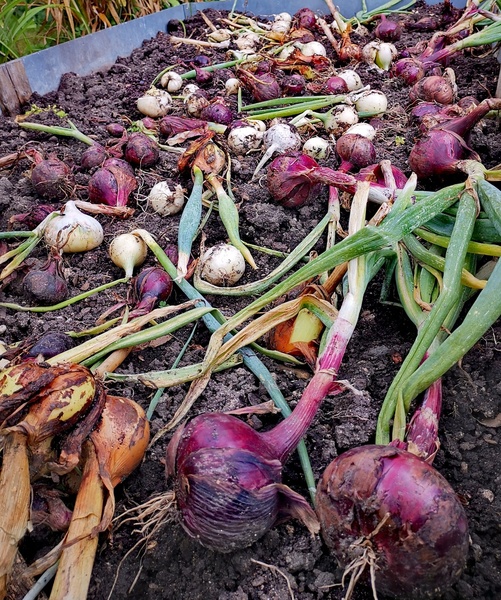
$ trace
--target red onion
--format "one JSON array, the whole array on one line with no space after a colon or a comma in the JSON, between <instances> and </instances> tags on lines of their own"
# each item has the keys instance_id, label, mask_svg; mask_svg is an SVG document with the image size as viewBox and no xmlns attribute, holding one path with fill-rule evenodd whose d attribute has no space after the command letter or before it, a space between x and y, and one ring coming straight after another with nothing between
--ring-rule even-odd
<instances>
[{"instance_id":1,"label":"red onion","mask_svg":"<svg viewBox=\"0 0 501 600\"><path fill-rule=\"evenodd\" d=\"M356 170L374 163L376 159L376 151L374 145L367 137L357 134L350 134L346 133L339 137L336 143L336 152L342 161L338 168L338 171L346 172Z\"/></svg>"},{"instance_id":2,"label":"red onion","mask_svg":"<svg viewBox=\"0 0 501 600\"><path fill-rule=\"evenodd\" d=\"M341 77L335 76L331 76L333 77L328 78L323 87L323 90L328 93L333 95L344 94L348 93L348 86L345 80Z\"/></svg>"},{"instance_id":3,"label":"red onion","mask_svg":"<svg viewBox=\"0 0 501 600\"><path fill-rule=\"evenodd\" d=\"M237 77L251 94L254 100L258 102L280 98L282 95L282 91L278 82L273 74L269 72L264 72L257 75L243 69L238 69L237 73Z\"/></svg>"},{"instance_id":4,"label":"red onion","mask_svg":"<svg viewBox=\"0 0 501 600\"><path fill-rule=\"evenodd\" d=\"M89 180L88 184L89 200L95 203L102 203L111 206L126 206L128 202L130 194L137 188L137 182L133 170L129 163L120 159L111 158L106 160L102 167L95 172Z\"/></svg>"},{"instance_id":5,"label":"red onion","mask_svg":"<svg viewBox=\"0 0 501 600\"><path fill-rule=\"evenodd\" d=\"M438 30L440 24L440 20L438 18L430 16L431 17L424 17L414 22L406 22L406 28L410 30L419 31L434 31Z\"/></svg>"},{"instance_id":6,"label":"red onion","mask_svg":"<svg viewBox=\"0 0 501 600\"><path fill-rule=\"evenodd\" d=\"M261 434L244 422L233 416L220 413L209 413L200 415L178 429L169 443L166 462L167 474L175 477L175 489L183 526L190 536L197 538L204 546L222 552L230 552L250 545L263 535L278 521L293 517L299 519L313 532L318 531L317 519L306 500L281 482L283 463L294 449L314 417L319 404L303 400L303 396L292 413L272 430Z\"/></svg>"},{"instance_id":7,"label":"red onion","mask_svg":"<svg viewBox=\"0 0 501 600\"><path fill-rule=\"evenodd\" d=\"M63 200L71 195L75 185L73 175L69 166L55 156L50 156L44 160L41 155L36 151L32 153L34 158L35 164L31 172L31 180L36 192L44 198L52 200Z\"/></svg>"},{"instance_id":8,"label":"red onion","mask_svg":"<svg viewBox=\"0 0 501 600\"><path fill-rule=\"evenodd\" d=\"M126 132L126 128L120 123L111 123L106 126L107 133L108 132L111 136L119 138L123 136Z\"/></svg>"},{"instance_id":9,"label":"red onion","mask_svg":"<svg viewBox=\"0 0 501 600\"><path fill-rule=\"evenodd\" d=\"M431 115L436 115L442 111L443 107L433 102L421 102L413 107L410 113L411 119L415 120L420 121L425 117Z\"/></svg>"},{"instance_id":10,"label":"red onion","mask_svg":"<svg viewBox=\"0 0 501 600\"><path fill-rule=\"evenodd\" d=\"M55 253L50 255L45 264L38 269L34 269L30 270L23 280L23 288L28 297L33 300L42 305L55 305L65 300L68 295L68 286L62 270L61 257Z\"/></svg>"},{"instance_id":11,"label":"red onion","mask_svg":"<svg viewBox=\"0 0 501 600\"><path fill-rule=\"evenodd\" d=\"M71 521L72 512L64 503L61 497L63 493L53 487L49 487L41 484L36 484L32 486L32 500L30 514L30 519L34 527L41 525L47 526L53 531L66 531Z\"/></svg>"},{"instance_id":12,"label":"red onion","mask_svg":"<svg viewBox=\"0 0 501 600\"><path fill-rule=\"evenodd\" d=\"M322 167L312 158L304 153L296 156L289 156L283 155L276 158L270 163L267 173L267 186L270 194L274 200L286 207L298 207L303 205L318 194L318 185L323 184L339 188L354 194L357 180L353 175L333 170L327 167ZM381 186L371 185L369 196L371 200L381 203L388 199L390 192Z\"/></svg>"},{"instance_id":13,"label":"red onion","mask_svg":"<svg viewBox=\"0 0 501 600\"><path fill-rule=\"evenodd\" d=\"M197 64L191 63L196 73L195 80L197 84L201 86L205 86L211 84L213 80L213 73L209 71L203 69L196 65Z\"/></svg>"},{"instance_id":14,"label":"red onion","mask_svg":"<svg viewBox=\"0 0 501 600\"><path fill-rule=\"evenodd\" d=\"M153 166L159 161L159 150L155 141L145 134L140 132L135 132L129 136L125 149L124 155L126 160L135 167L145 168Z\"/></svg>"},{"instance_id":15,"label":"red onion","mask_svg":"<svg viewBox=\"0 0 501 600\"><path fill-rule=\"evenodd\" d=\"M408 85L413 85L425 76L425 70L421 62L416 59L408 57L409 58L402 58L395 63L392 68L392 72L395 76L399 77Z\"/></svg>"},{"instance_id":16,"label":"red onion","mask_svg":"<svg viewBox=\"0 0 501 600\"><path fill-rule=\"evenodd\" d=\"M383 41L388 42L392 42L397 41L400 39L402 32L400 25L394 21L388 18L383 14L380 19L380 21L376 27L374 33L377 38Z\"/></svg>"},{"instance_id":17,"label":"red onion","mask_svg":"<svg viewBox=\"0 0 501 600\"><path fill-rule=\"evenodd\" d=\"M74 347L75 343L73 338L63 332L49 331L38 339L27 351L23 356L24 360L36 359L41 355L44 361Z\"/></svg>"},{"instance_id":18,"label":"red onion","mask_svg":"<svg viewBox=\"0 0 501 600\"><path fill-rule=\"evenodd\" d=\"M138 276L134 279L133 285L134 293L138 300L134 309L128 317L132 318L146 314L152 310L158 302L167 300L172 292L173 286L173 282L170 276L161 267L150 267L141 271Z\"/></svg>"},{"instance_id":19,"label":"red onion","mask_svg":"<svg viewBox=\"0 0 501 600\"><path fill-rule=\"evenodd\" d=\"M439 127L432 129L423 137L418 140L410 152L408 161L410 167L419 179L426 179L435 178L443 180L451 176L465 173L461 168L461 161L468 160L480 160L478 154L468 147L463 139L456 134L445 130Z\"/></svg>"},{"instance_id":20,"label":"red onion","mask_svg":"<svg viewBox=\"0 0 501 600\"><path fill-rule=\"evenodd\" d=\"M212 62L210 58L208 56L204 55L197 55L192 61L193 65L195 65L200 68L210 66Z\"/></svg>"},{"instance_id":21,"label":"red onion","mask_svg":"<svg viewBox=\"0 0 501 600\"><path fill-rule=\"evenodd\" d=\"M317 487L316 508L325 542L343 567L354 566L358 560L357 574L364 570L366 581L373 575L377 592L409 600L435 597L459 579L465 564L468 550L468 529L466 515L458 498L449 484L431 465L407 451L389 446L371 445L352 449L337 457L326 469Z\"/></svg>"},{"instance_id":22,"label":"red onion","mask_svg":"<svg viewBox=\"0 0 501 600\"><path fill-rule=\"evenodd\" d=\"M52 212L54 211L54 206L42 204L33 207L29 212L17 214L10 217L9 222L11 224L19 223L26 226L29 230L33 230L38 225Z\"/></svg>"},{"instance_id":23,"label":"red onion","mask_svg":"<svg viewBox=\"0 0 501 600\"><path fill-rule=\"evenodd\" d=\"M418 100L433 101L443 105L450 104L454 101L455 92L451 83L446 77L435 75L431 75L422 78L414 84L409 93L409 97L412 103Z\"/></svg>"},{"instance_id":24,"label":"red onion","mask_svg":"<svg viewBox=\"0 0 501 600\"><path fill-rule=\"evenodd\" d=\"M384 160L379 163L367 166L360 169L356 176L357 179L373 182L381 186L392 189L392 188L403 189L407 181L407 177L399 168L392 165L387 161Z\"/></svg>"},{"instance_id":25,"label":"red onion","mask_svg":"<svg viewBox=\"0 0 501 600\"><path fill-rule=\"evenodd\" d=\"M107 154L105 149L101 144L95 143L90 146L83 152L81 156L80 163L81 167L85 169L91 169L100 166L106 160Z\"/></svg>"},{"instance_id":26,"label":"red onion","mask_svg":"<svg viewBox=\"0 0 501 600\"><path fill-rule=\"evenodd\" d=\"M220 98L216 98L207 106L203 108L200 114L201 119L208 121L225 125L229 125L233 121L234 117L233 112L226 102Z\"/></svg>"},{"instance_id":27,"label":"red onion","mask_svg":"<svg viewBox=\"0 0 501 600\"><path fill-rule=\"evenodd\" d=\"M315 30L317 22L317 18L315 14L311 9L307 8L302 8L293 15L293 21L296 28L302 28L310 30Z\"/></svg>"},{"instance_id":28,"label":"red onion","mask_svg":"<svg viewBox=\"0 0 501 600\"><path fill-rule=\"evenodd\" d=\"M173 116L167 115L160 120L159 125L159 130L160 134L166 137L170 137L183 132L205 127L207 123L205 120L186 117Z\"/></svg>"},{"instance_id":29,"label":"red onion","mask_svg":"<svg viewBox=\"0 0 501 600\"><path fill-rule=\"evenodd\" d=\"M298 96L304 93L306 85L305 79L302 75L298 74L293 74L286 77L281 81L281 85L282 91L284 96Z\"/></svg>"}]
</instances>

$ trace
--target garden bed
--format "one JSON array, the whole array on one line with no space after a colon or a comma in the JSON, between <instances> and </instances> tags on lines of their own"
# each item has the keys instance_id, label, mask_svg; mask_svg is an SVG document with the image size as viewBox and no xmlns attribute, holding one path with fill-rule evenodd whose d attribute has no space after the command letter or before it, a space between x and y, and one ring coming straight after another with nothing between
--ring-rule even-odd
<instances>
[{"instance_id":1,"label":"garden bed","mask_svg":"<svg viewBox=\"0 0 501 600\"><path fill-rule=\"evenodd\" d=\"M341 599L344 593L340 584L342 573L318 536L312 536L296 520L280 524L249 548L228 554L219 554L203 548L174 521L166 523L144 546L129 553L141 537L129 522L101 539L88 597L97 600L128 598L194 600L286 600ZM467 566L461 579L444 597L448 600L489 600L501 594L501 477L499 473L501 393L500 323L496 324L444 378L444 407L440 433L441 446L434 464L452 485L465 507L470 526L471 542ZM382 276L370 284L358 325L338 375L363 394L348 390L326 400L305 439L316 481L332 459L347 449L374 441L376 420L384 395L414 340L416 330L399 307L380 299ZM44 110L52 106L63 111L79 129L104 145L110 139L104 126L115 121L127 125L141 118L135 102L164 67L180 63L183 72L200 50L193 46L171 44L167 33L161 32L107 70L84 76L65 73L57 91L41 96L35 93L29 102ZM134 216L125 220L100 215L106 238L102 246L91 252L64 256L64 268L71 296L121 277L121 271L108 258L108 244L117 235L139 227L153 234L161 246L177 241L179 216L161 217L152 211L146 199L153 184L166 179L191 191L191 177L179 174L177 154L161 150L158 165L139 171L139 186L133 195ZM287 209L272 202L263 178L250 181L261 154L232 158L232 190L239 203L241 236L245 241L286 254L296 247L326 213L328 194L326 188L304 207ZM77 332L94 327L97 317L128 295L125 283L58 311L40 314L0 308L0 337L7 346L52 330ZM378 159L388 159L409 175L408 154L419 132L409 121L408 87L387 72L379 74L360 63L356 68L363 82L388 94L389 110L381 119L375 141ZM89 173L78 166L85 146L77 141L24 130L12 119L0 118L0 157L34 147L45 155L54 154L72 167L76 178L75 197L86 201ZM269 400L263 385L242 365L214 375L190 413L234 410ZM172 433L167 433L149 449L141 466L117 489L117 515L170 489L165 477L165 450ZM495 55L467 52L452 59L460 98L471 95L480 100L494 96L499 68ZM30 161L25 157L0 172L0 230L7 230L12 215L27 211L39 200L29 179ZM128 374L171 368L193 330L191 326L175 332L166 343L136 348L116 372ZM263 358L291 407L296 404L312 373L308 366L294 367ZM498 119L485 120L473 131L472 145L488 169L501 163L501 149ZM186 395L188 383L165 391L150 421L153 436L167 424ZM41 525L25 537L20 550L28 564L52 548L62 536ZM131 397L147 409L155 392L143 384L105 382L110 393ZM180 365L201 362L211 334L199 323ZM308 493L296 454L284 469L284 482L305 497ZM258 271L247 270L243 282L253 281L274 269L282 259L254 250ZM216 212L212 212L204 227L206 246L225 241L227 235ZM248 297L210 296L206 297L228 317L250 302ZM21 289L23 270L0 293L0 301L27 304ZM199 13L184 21L187 36L205 38L207 24ZM429 37L429 33L406 30L395 46L400 50ZM414 22L437 9L419 3L400 19ZM256 428L269 428L281 418L273 414L251 417ZM41 111L29 120L49 124L59 123L53 111ZM29 259L40 264L46 257L46 248L40 243ZM360 585L352 596L356 600L372 598L371 590ZM225 60L225 49L206 51L214 64ZM228 13L211 9L205 13L215 25ZM220 72L214 79L213 90L221 90L228 72ZM176 289L168 302L175 305L185 300L180 291ZM335 168L338 160L333 153L321 164ZM155 258L149 253L144 266L154 266ZM324 236L315 246L315 252L323 252ZM343 209L342 222L346 227L348 212ZM176 114L182 114L182 101L177 102ZM224 136L214 138L225 146ZM366 39L353 35L354 42Z\"/></svg>"}]
</instances>

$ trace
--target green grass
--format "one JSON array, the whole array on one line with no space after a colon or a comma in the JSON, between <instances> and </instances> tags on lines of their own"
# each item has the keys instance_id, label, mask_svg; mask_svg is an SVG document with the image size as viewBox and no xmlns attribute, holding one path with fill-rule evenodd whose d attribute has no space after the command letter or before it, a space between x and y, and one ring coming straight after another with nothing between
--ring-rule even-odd
<instances>
[{"instance_id":1,"label":"green grass","mask_svg":"<svg viewBox=\"0 0 501 600\"><path fill-rule=\"evenodd\" d=\"M67 0L60 2L42 0L0 0L0 63L6 62L63 42L136 18L148 15L170 7L181 4L180 0Z\"/></svg>"}]
</instances>

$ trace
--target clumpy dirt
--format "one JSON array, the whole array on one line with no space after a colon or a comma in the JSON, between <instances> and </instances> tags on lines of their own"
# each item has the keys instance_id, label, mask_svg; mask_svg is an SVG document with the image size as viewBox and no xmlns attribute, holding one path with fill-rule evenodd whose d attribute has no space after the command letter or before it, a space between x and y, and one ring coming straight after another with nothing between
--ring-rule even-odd
<instances>
[{"instance_id":1,"label":"clumpy dirt","mask_svg":"<svg viewBox=\"0 0 501 600\"><path fill-rule=\"evenodd\" d=\"M189 538L176 519L166 523L140 547L132 550L141 537L130 522L101 538L88 597L97 600L129 598L195 600L310 600L343 598L342 573L318 535L313 537L295 520L277 526L249 548L228 554L213 553ZM496 323L462 360L444 376L444 404L440 433L441 446L434 464L457 491L469 519L471 542L466 569L458 583L443 596L448 600L490 600L501 595L501 507L500 442L501 386L500 323ZM416 331L399 306L380 300L382 276L370 284L358 325L345 356L339 377L364 394L347 389L340 395L327 398L305 439L316 480L330 461L347 449L374 441L377 414L387 389L413 341ZM193 46L170 44L168 34L161 32L127 57L121 58L108 71L82 77L67 73L56 92L31 99L38 107L62 109L79 129L103 144L111 142L104 126L114 121L128 125L140 118L135 101L164 67L175 63L183 73L200 50ZM105 243L93 252L64 256L64 269L72 296L122 276L108 258L107 248L114 235L140 227L155 235L162 247L177 240L179 217L158 217L145 200L153 184L165 179L191 190L191 178L178 174L177 155L162 150L157 166L137 171L139 186L132 198L135 215L127 221L99 215L105 233ZM241 232L245 241L286 253L296 246L323 216L327 205L327 189L303 208L287 209L272 203L263 178L254 184L250 179L261 153L233 158L232 189L240 204ZM21 312L0 308L1 338L7 346L52 330L78 332L93 327L97 317L128 295L123 284L61 310L45 313ZM354 65L363 81L389 95L389 113L381 118L375 142L378 158L387 158L408 174L407 158L418 128L409 122L408 88L388 73L377 74L362 64ZM86 200L89 173L78 166L85 146L74 140L21 130L12 118L0 118L0 157L28 148L55 155L72 166L77 183L73 197ZM237 409L269 400L264 387L246 368L239 366L215 375L189 414ZM165 449L170 438L168 432L149 449L141 466L117 490L117 515L171 489L164 475ZM471 95L480 100L494 95L499 65L493 55L469 52L451 59L460 98ZM25 158L0 171L0 227L7 231L10 218L40 202L29 180L30 161ZM138 347L116 372L135 373L171 368L193 329L189 327L176 332L163 345ZM295 405L312 373L307 366L293 367L262 358L291 406ZM473 131L472 144L488 168L501 163L498 120L487 120ZM188 384L165 390L151 420L152 435L166 425L185 396ZM28 563L48 551L62 535L39 525L25 538L20 550ZM147 409L155 391L141 384L105 382L110 393L131 397ZM200 323L182 358L181 366L201 361L210 336ZM283 482L307 497L307 491L296 454L285 465ZM20 269L17 276L0 290L0 300L28 305L20 284L24 271ZM251 299L209 295L208 299L228 317L246 305ZM255 250L258 272L247 271L244 282L258 278L279 265L280 259ZM207 245L225 240L225 232L215 211L203 226ZM431 33L406 30L396 45L400 51L430 37ZM207 25L199 14L184 22L188 36L205 38ZM271 414L251 418L255 428L270 428L280 417ZM418 4L402 21L413 23L433 10ZM42 264L48 252L41 243L29 257L32 264ZM363 600L372 597L371 589L358 585L352 598ZM51 111L32 116L33 121L57 123ZM224 51L204 51L214 63L224 60ZM221 91L227 71L216 76L213 89ZM210 10L206 15L217 25L225 14ZM168 303L177 304L184 300L181 293L175 290ZM335 168L337 160L333 152L322 164ZM183 115L182 100L175 100L175 114ZM314 247L317 253L325 247L325 237ZM149 255L144 266L155 265L154 257ZM368 40L359 33L353 36L354 41ZM333 52L328 49L333 66L337 66ZM347 223L347 211L343 209L342 222ZM245 91L244 104L252 101ZM224 147L223 135L215 138Z\"/></svg>"}]
</instances>

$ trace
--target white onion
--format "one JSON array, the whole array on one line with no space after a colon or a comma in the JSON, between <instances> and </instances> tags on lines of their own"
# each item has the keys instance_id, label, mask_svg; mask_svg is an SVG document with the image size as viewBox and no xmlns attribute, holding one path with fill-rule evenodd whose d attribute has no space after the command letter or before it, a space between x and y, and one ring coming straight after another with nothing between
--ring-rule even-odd
<instances>
[{"instance_id":1,"label":"white onion","mask_svg":"<svg viewBox=\"0 0 501 600\"><path fill-rule=\"evenodd\" d=\"M238 91L241 86L239 79L235 78L229 78L225 83L225 89L228 95L234 95L238 94Z\"/></svg>"},{"instance_id":2,"label":"white onion","mask_svg":"<svg viewBox=\"0 0 501 600\"><path fill-rule=\"evenodd\" d=\"M301 147L302 141L300 136L295 127L285 123L276 123L269 128L264 135L263 139L263 143L266 148L266 151L258 164L253 174L254 179L264 165L271 157L275 152L283 154L289 151L297 150Z\"/></svg>"},{"instance_id":3,"label":"white onion","mask_svg":"<svg viewBox=\"0 0 501 600\"><path fill-rule=\"evenodd\" d=\"M292 21L292 17L288 12L285 12L274 15L274 21L271 27L272 32L284 35L290 32Z\"/></svg>"},{"instance_id":4,"label":"white onion","mask_svg":"<svg viewBox=\"0 0 501 600\"><path fill-rule=\"evenodd\" d=\"M319 42L315 41L311 41L303 44L297 42L294 44L301 52L305 56L322 56L326 57L327 53L324 45Z\"/></svg>"},{"instance_id":5,"label":"white onion","mask_svg":"<svg viewBox=\"0 0 501 600\"><path fill-rule=\"evenodd\" d=\"M363 87L361 79L357 72L351 69L345 69L338 72L337 76L343 79L346 83L349 91L354 91L359 89Z\"/></svg>"},{"instance_id":6,"label":"white onion","mask_svg":"<svg viewBox=\"0 0 501 600\"><path fill-rule=\"evenodd\" d=\"M192 117L199 118L203 109L208 106L209 106L210 102L202 92L199 89L197 92L191 93L184 97L184 102L185 108L188 115Z\"/></svg>"},{"instance_id":7,"label":"white onion","mask_svg":"<svg viewBox=\"0 0 501 600\"><path fill-rule=\"evenodd\" d=\"M154 211L162 216L168 216L178 213L183 207L185 202L184 191L181 185L176 185L172 191L166 181L161 181L154 185L150 191L147 199L149 204Z\"/></svg>"},{"instance_id":8,"label":"white onion","mask_svg":"<svg viewBox=\"0 0 501 600\"><path fill-rule=\"evenodd\" d=\"M109 247L109 255L114 264L124 269L126 278L132 277L134 268L142 264L147 256L148 247L141 237L132 233L125 233L117 236L113 239Z\"/></svg>"},{"instance_id":9,"label":"white onion","mask_svg":"<svg viewBox=\"0 0 501 600\"><path fill-rule=\"evenodd\" d=\"M94 249L102 243L104 236L103 230L101 225L95 218L80 211L73 201L68 201L61 210L61 214L55 217L49 221L45 229L44 238L47 244L65 253L83 252Z\"/></svg>"},{"instance_id":10,"label":"white onion","mask_svg":"<svg viewBox=\"0 0 501 600\"><path fill-rule=\"evenodd\" d=\"M239 50L251 50L255 53L256 48L260 41L260 39L258 35L251 31L245 31L239 35L235 41L235 45L237 46Z\"/></svg>"},{"instance_id":11,"label":"white onion","mask_svg":"<svg viewBox=\"0 0 501 600\"><path fill-rule=\"evenodd\" d=\"M142 96L137 101L137 109L143 114L152 118L162 117L168 114L172 107L172 97L166 90L162 90L155 87L151 88Z\"/></svg>"},{"instance_id":12,"label":"white onion","mask_svg":"<svg viewBox=\"0 0 501 600\"><path fill-rule=\"evenodd\" d=\"M199 86L193 83L189 83L187 84L186 84L183 90L183 95L186 96L199 90L200 89Z\"/></svg>"},{"instance_id":13,"label":"white onion","mask_svg":"<svg viewBox=\"0 0 501 600\"><path fill-rule=\"evenodd\" d=\"M320 160L325 158L329 155L330 147L329 141L320 137L316 136L307 140L304 144L302 149L303 153L317 160Z\"/></svg>"},{"instance_id":14,"label":"white onion","mask_svg":"<svg viewBox=\"0 0 501 600\"><path fill-rule=\"evenodd\" d=\"M376 115L386 112L388 104L387 97L383 92L376 90L369 90L361 93L355 100L356 111L370 113Z\"/></svg>"},{"instance_id":15,"label":"white onion","mask_svg":"<svg viewBox=\"0 0 501 600\"><path fill-rule=\"evenodd\" d=\"M242 156L247 154L252 150L259 148L263 140L263 133L251 125L248 126L236 127L229 132L227 140L228 146L233 153L238 156Z\"/></svg>"},{"instance_id":16,"label":"white onion","mask_svg":"<svg viewBox=\"0 0 501 600\"><path fill-rule=\"evenodd\" d=\"M376 134L376 130L373 126L368 123L364 122L358 122L348 128L345 132L347 134L356 134L361 135L372 141Z\"/></svg>"},{"instance_id":17,"label":"white onion","mask_svg":"<svg viewBox=\"0 0 501 600\"><path fill-rule=\"evenodd\" d=\"M247 121L246 122L257 130L263 133L265 133L267 129L266 123L264 121L250 118L245 120Z\"/></svg>"},{"instance_id":18,"label":"white onion","mask_svg":"<svg viewBox=\"0 0 501 600\"><path fill-rule=\"evenodd\" d=\"M201 259L201 278L213 285L221 287L233 285L239 281L245 272L245 261L241 252L234 246L230 244L221 243L206 250Z\"/></svg>"},{"instance_id":19,"label":"white onion","mask_svg":"<svg viewBox=\"0 0 501 600\"><path fill-rule=\"evenodd\" d=\"M183 80L181 76L177 73L173 71L168 71L161 77L160 82L161 87L167 90L168 92L173 93L178 91L182 88L183 84Z\"/></svg>"},{"instance_id":20,"label":"white onion","mask_svg":"<svg viewBox=\"0 0 501 600\"><path fill-rule=\"evenodd\" d=\"M398 56L398 52L396 48L393 44L376 40L375 40L365 45L362 49L362 58L370 67L382 72L389 70L394 59Z\"/></svg>"},{"instance_id":21,"label":"white onion","mask_svg":"<svg viewBox=\"0 0 501 600\"><path fill-rule=\"evenodd\" d=\"M341 135L351 126L358 123L359 118L356 110L353 106L345 104L340 104L332 108L328 113L328 118L325 120L324 125L327 132L336 136L337 137Z\"/></svg>"}]
</instances>

